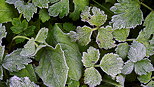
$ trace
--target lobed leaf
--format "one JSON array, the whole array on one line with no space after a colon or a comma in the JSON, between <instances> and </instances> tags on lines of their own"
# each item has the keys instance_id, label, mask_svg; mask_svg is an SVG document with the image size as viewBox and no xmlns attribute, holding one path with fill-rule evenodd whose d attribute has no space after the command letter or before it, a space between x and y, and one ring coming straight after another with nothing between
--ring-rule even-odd
<instances>
[{"instance_id":1,"label":"lobed leaf","mask_svg":"<svg viewBox=\"0 0 154 87\"><path fill-rule=\"evenodd\" d=\"M60 18L64 18L63 17L68 15L69 11L69 0L58 0L60 1L56 0L57 2L54 1L52 0L52 2L56 2L55 3L50 6L48 10L50 16L51 16L55 17L59 15Z\"/></svg>"},{"instance_id":2,"label":"lobed leaf","mask_svg":"<svg viewBox=\"0 0 154 87\"><path fill-rule=\"evenodd\" d=\"M52 40L52 44L55 45L59 43L61 45L62 49L64 52L65 58L66 56L66 61L68 65L69 68L68 77L73 80L79 81L80 77L81 79L82 71L82 67L83 67L81 59L82 58L77 44L75 42L71 42L71 41L67 34L63 33L59 26L57 25L59 24L55 24L53 28L53 31L50 32L53 32L48 35L52 35L49 41L51 43Z\"/></svg>"},{"instance_id":3,"label":"lobed leaf","mask_svg":"<svg viewBox=\"0 0 154 87\"><path fill-rule=\"evenodd\" d=\"M48 8L48 6L49 0L32 0L32 3L34 3L34 5L40 8Z\"/></svg>"},{"instance_id":4,"label":"lobed leaf","mask_svg":"<svg viewBox=\"0 0 154 87\"><path fill-rule=\"evenodd\" d=\"M33 16L33 14L37 12L37 8L31 3L28 3L26 6L23 1L17 0L19 1L14 2L16 3L14 4L17 9L19 13L23 14L24 18L28 19L27 20L27 21L31 21L30 20Z\"/></svg>"},{"instance_id":5,"label":"lobed leaf","mask_svg":"<svg viewBox=\"0 0 154 87\"><path fill-rule=\"evenodd\" d=\"M87 67L94 67L94 65L98 62L100 55L99 50L94 48L95 47L88 47L90 48L86 51L88 52L83 52L82 61L84 66Z\"/></svg>"},{"instance_id":6,"label":"lobed leaf","mask_svg":"<svg viewBox=\"0 0 154 87\"><path fill-rule=\"evenodd\" d=\"M154 68L152 64L151 64L149 59L144 59L135 63L135 72L139 75L144 75L152 71L154 71Z\"/></svg>"},{"instance_id":7,"label":"lobed leaf","mask_svg":"<svg viewBox=\"0 0 154 87\"><path fill-rule=\"evenodd\" d=\"M147 73L148 74L138 76L137 78L140 82L145 84L149 82L151 80L152 72L151 72Z\"/></svg>"},{"instance_id":8,"label":"lobed leaf","mask_svg":"<svg viewBox=\"0 0 154 87\"><path fill-rule=\"evenodd\" d=\"M49 20L50 19L50 15L49 17L48 13L46 9L40 9L39 13L39 17L43 23Z\"/></svg>"},{"instance_id":9,"label":"lobed leaf","mask_svg":"<svg viewBox=\"0 0 154 87\"><path fill-rule=\"evenodd\" d=\"M130 49L128 53L128 57L132 62L136 62L142 60L146 55L146 47L142 44L136 41L133 41L132 46L131 44Z\"/></svg>"},{"instance_id":10,"label":"lobed leaf","mask_svg":"<svg viewBox=\"0 0 154 87\"><path fill-rule=\"evenodd\" d=\"M32 83L28 77L20 78L16 76L14 76L10 78L9 83L9 87L40 87L37 85L33 82Z\"/></svg>"},{"instance_id":11,"label":"lobed leaf","mask_svg":"<svg viewBox=\"0 0 154 87\"><path fill-rule=\"evenodd\" d=\"M108 53L107 55L106 53L100 62L100 66L103 71L109 75L113 77L117 76L116 75L121 73L121 70L123 66L123 62L122 58L119 57L119 55L111 53Z\"/></svg>"},{"instance_id":12,"label":"lobed leaf","mask_svg":"<svg viewBox=\"0 0 154 87\"><path fill-rule=\"evenodd\" d=\"M13 4L17 1L19 0L7 0L4 2L10 3L8 4Z\"/></svg>"},{"instance_id":13,"label":"lobed leaf","mask_svg":"<svg viewBox=\"0 0 154 87\"><path fill-rule=\"evenodd\" d=\"M108 27L103 28L105 27L100 27L102 28L98 29L98 34L96 38L96 41L99 47L100 48L109 49L114 47L117 45L113 44L116 42L113 40L112 29L112 27L110 26L106 26Z\"/></svg>"},{"instance_id":14,"label":"lobed leaf","mask_svg":"<svg viewBox=\"0 0 154 87\"><path fill-rule=\"evenodd\" d=\"M104 14L104 11L101 11L99 8L95 7L84 7L86 8L82 11L81 15L81 19L82 21L87 22L91 25L94 25L98 27L102 25L106 22L107 18L107 15ZM89 11L92 11L92 14L90 14L91 12Z\"/></svg>"},{"instance_id":15,"label":"lobed leaf","mask_svg":"<svg viewBox=\"0 0 154 87\"><path fill-rule=\"evenodd\" d=\"M38 33L36 37L35 36L35 41L36 41L40 43L45 43L47 41L45 41L47 37L48 33L48 28L41 28Z\"/></svg>"},{"instance_id":16,"label":"lobed leaf","mask_svg":"<svg viewBox=\"0 0 154 87\"><path fill-rule=\"evenodd\" d=\"M121 72L126 75L127 74L129 74L133 71L134 67L134 63L132 61L128 60L129 61L125 62L125 66L124 64L123 68Z\"/></svg>"},{"instance_id":17,"label":"lobed leaf","mask_svg":"<svg viewBox=\"0 0 154 87\"><path fill-rule=\"evenodd\" d=\"M86 68L84 75L85 76L84 79L84 83L89 85L89 87L94 87L100 84L102 80L102 78L100 74L94 67L89 67L91 68Z\"/></svg>"},{"instance_id":18,"label":"lobed leaf","mask_svg":"<svg viewBox=\"0 0 154 87\"><path fill-rule=\"evenodd\" d=\"M53 87L65 87L65 86L67 79L68 73L68 69L69 69L66 63L66 61L63 50L62 50L60 45L58 43L55 48L49 47L44 48L43 51L42 53L41 51L41 59L39 63L39 66L35 69L37 70L35 70L38 75L42 80L46 86Z\"/></svg>"},{"instance_id":19,"label":"lobed leaf","mask_svg":"<svg viewBox=\"0 0 154 87\"><path fill-rule=\"evenodd\" d=\"M3 67L11 72L20 70L26 67L24 66L29 64L28 63L32 62L32 60L27 57L22 56L20 55L21 49L18 49L9 54L5 56L4 61L3 59L2 65Z\"/></svg>"},{"instance_id":20,"label":"lobed leaf","mask_svg":"<svg viewBox=\"0 0 154 87\"><path fill-rule=\"evenodd\" d=\"M111 20L113 24L113 28L115 29L128 28L133 28L137 26L138 25L142 24L143 18L143 14L141 10L140 9L140 4L139 0L117 0L118 2L119 3L115 3L114 6L113 6L109 9L114 12L116 15L112 16L112 20Z\"/></svg>"}]
</instances>

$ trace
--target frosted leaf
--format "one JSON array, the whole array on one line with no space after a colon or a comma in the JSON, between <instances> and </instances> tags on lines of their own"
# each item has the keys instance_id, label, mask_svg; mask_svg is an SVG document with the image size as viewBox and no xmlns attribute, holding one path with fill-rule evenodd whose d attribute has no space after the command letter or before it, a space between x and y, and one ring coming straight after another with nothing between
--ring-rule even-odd
<instances>
[{"instance_id":1,"label":"frosted leaf","mask_svg":"<svg viewBox=\"0 0 154 87\"><path fill-rule=\"evenodd\" d=\"M66 83L68 75L68 69L69 69L66 63L66 61L63 50L62 50L60 45L58 43L55 48L49 47L44 48L42 52L41 53L41 59L39 63L39 66L35 68L37 69L35 70L38 75L42 80L46 86L51 87L64 87Z\"/></svg>"},{"instance_id":2,"label":"frosted leaf","mask_svg":"<svg viewBox=\"0 0 154 87\"><path fill-rule=\"evenodd\" d=\"M64 56L65 54L67 64L69 68L68 77L73 80L79 81L80 77L81 79L83 67L81 59L82 57L77 44L75 42L71 42L71 41L67 34L63 33L59 26L57 25L59 24L55 24L53 28L53 31L50 32L53 32L49 34L53 36L50 36L49 41L49 43L53 42L54 46L55 45L59 43L61 45L63 52L64 50Z\"/></svg>"},{"instance_id":3,"label":"frosted leaf","mask_svg":"<svg viewBox=\"0 0 154 87\"><path fill-rule=\"evenodd\" d=\"M137 78L140 82L145 84L149 82L151 80L152 72L151 72L147 73L148 74L138 76Z\"/></svg>"},{"instance_id":4,"label":"frosted leaf","mask_svg":"<svg viewBox=\"0 0 154 87\"><path fill-rule=\"evenodd\" d=\"M28 22L29 20L30 22L30 20L33 16L33 14L37 12L37 8L31 3L28 3L26 6L23 1L18 0L18 1L15 2L15 6L17 9L19 13L23 14L24 18L26 18Z\"/></svg>"},{"instance_id":5,"label":"frosted leaf","mask_svg":"<svg viewBox=\"0 0 154 87\"><path fill-rule=\"evenodd\" d=\"M7 3L12 4L14 4L16 1L20 1L18 0L6 0Z\"/></svg>"},{"instance_id":6,"label":"frosted leaf","mask_svg":"<svg viewBox=\"0 0 154 87\"><path fill-rule=\"evenodd\" d=\"M5 48L5 46L0 46L0 63L2 63L4 54ZM3 69L1 65L0 66L0 80L3 80Z\"/></svg>"},{"instance_id":7,"label":"frosted leaf","mask_svg":"<svg viewBox=\"0 0 154 87\"><path fill-rule=\"evenodd\" d=\"M113 77L117 76L116 75L121 73L121 69L123 68L123 63L124 63L122 59L122 58L119 57L119 55L111 53L108 53L107 55L106 53L100 62L100 66L103 71L109 75Z\"/></svg>"},{"instance_id":8,"label":"frosted leaf","mask_svg":"<svg viewBox=\"0 0 154 87\"><path fill-rule=\"evenodd\" d=\"M100 55L99 50L94 48L95 47L88 47L90 48L86 51L88 52L83 52L82 61L84 66L87 67L94 67L94 65L98 62Z\"/></svg>"},{"instance_id":9,"label":"frosted leaf","mask_svg":"<svg viewBox=\"0 0 154 87\"><path fill-rule=\"evenodd\" d=\"M76 30L76 32L71 31L69 34L71 39L73 40L71 41L76 41L77 40L80 45L84 46L88 44L89 44L90 40L91 42L91 37L92 33L94 30L89 27L85 25L85 26L82 27L78 26Z\"/></svg>"},{"instance_id":10,"label":"frosted leaf","mask_svg":"<svg viewBox=\"0 0 154 87\"><path fill-rule=\"evenodd\" d=\"M2 65L3 67L11 72L20 70L26 67L24 66L29 64L28 63L32 62L32 60L27 57L22 56L20 55L21 49L18 49L9 54L5 56L4 61L3 59Z\"/></svg>"},{"instance_id":11,"label":"frosted leaf","mask_svg":"<svg viewBox=\"0 0 154 87\"><path fill-rule=\"evenodd\" d=\"M125 77L126 76L120 74L116 76L116 81L120 83L122 87L123 86L124 87Z\"/></svg>"},{"instance_id":12,"label":"frosted leaf","mask_svg":"<svg viewBox=\"0 0 154 87\"><path fill-rule=\"evenodd\" d=\"M143 19L143 15L141 10L140 9L140 5L139 0L118 0L118 3L115 3L114 6L113 6L109 9L114 12L116 15L112 16L112 20L111 20L113 24L113 28L115 29L128 28L133 28L137 26L138 25L142 24Z\"/></svg>"},{"instance_id":13,"label":"frosted leaf","mask_svg":"<svg viewBox=\"0 0 154 87\"><path fill-rule=\"evenodd\" d=\"M120 42L122 42L126 41L127 38L129 34L130 30L131 29L118 29L113 31L113 35L116 40Z\"/></svg>"},{"instance_id":14,"label":"frosted leaf","mask_svg":"<svg viewBox=\"0 0 154 87\"><path fill-rule=\"evenodd\" d=\"M101 83L102 79L102 78L99 72L93 67L89 68L86 68L84 75L85 76L84 79L84 83L89 85L89 87L95 87Z\"/></svg>"},{"instance_id":15,"label":"frosted leaf","mask_svg":"<svg viewBox=\"0 0 154 87\"><path fill-rule=\"evenodd\" d=\"M20 55L23 56L30 56L34 54L35 52L36 47L35 46L35 42L34 38L31 38L24 46L24 47L21 52Z\"/></svg>"},{"instance_id":16,"label":"frosted leaf","mask_svg":"<svg viewBox=\"0 0 154 87\"><path fill-rule=\"evenodd\" d=\"M81 20L85 22L87 22L91 25L99 26L103 25L106 21L107 19L107 15L104 14L104 11L101 11L99 8L95 7L87 7L82 11L81 16ZM92 14L90 14L91 12L89 11L92 11Z\"/></svg>"},{"instance_id":17,"label":"frosted leaf","mask_svg":"<svg viewBox=\"0 0 154 87\"><path fill-rule=\"evenodd\" d=\"M46 37L47 39L48 32L48 28L41 28L38 33L35 39L35 41L39 42L40 43L45 43Z\"/></svg>"},{"instance_id":18,"label":"frosted leaf","mask_svg":"<svg viewBox=\"0 0 154 87\"><path fill-rule=\"evenodd\" d=\"M119 44L118 44L117 48L115 50L118 55L122 58L125 59L127 57L129 49L129 47L128 43L121 43Z\"/></svg>"},{"instance_id":19,"label":"frosted leaf","mask_svg":"<svg viewBox=\"0 0 154 87\"><path fill-rule=\"evenodd\" d=\"M148 73L149 72L154 71L154 69L153 65L152 65L150 60L148 59L144 59L135 63L135 72L139 75L144 75Z\"/></svg>"},{"instance_id":20,"label":"frosted leaf","mask_svg":"<svg viewBox=\"0 0 154 87\"><path fill-rule=\"evenodd\" d=\"M34 5L39 7L40 8L48 8L48 6L49 0L32 0L32 3L34 3Z\"/></svg>"},{"instance_id":21,"label":"frosted leaf","mask_svg":"<svg viewBox=\"0 0 154 87\"><path fill-rule=\"evenodd\" d=\"M148 84L145 85L141 84L142 87L154 87L154 81L151 80Z\"/></svg>"},{"instance_id":22,"label":"frosted leaf","mask_svg":"<svg viewBox=\"0 0 154 87\"><path fill-rule=\"evenodd\" d=\"M6 37L7 33L4 25L3 27L1 23L0 25L0 46L2 43L2 38Z\"/></svg>"},{"instance_id":23,"label":"frosted leaf","mask_svg":"<svg viewBox=\"0 0 154 87\"><path fill-rule=\"evenodd\" d=\"M64 18L63 17L68 15L69 11L69 0L58 0L60 1L56 2L49 7L48 11L50 16L51 16L55 17L59 15L60 18Z\"/></svg>"},{"instance_id":24,"label":"frosted leaf","mask_svg":"<svg viewBox=\"0 0 154 87\"><path fill-rule=\"evenodd\" d=\"M134 63L129 60L126 62L125 63L123 67L122 72L124 74L129 74L133 71L134 67Z\"/></svg>"},{"instance_id":25,"label":"frosted leaf","mask_svg":"<svg viewBox=\"0 0 154 87\"><path fill-rule=\"evenodd\" d=\"M20 78L16 76L14 76L10 78L9 83L9 87L39 87L39 86L35 84L36 83L30 81L29 77Z\"/></svg>"},{"instance_id":26,"label":"frosted leaf","mask_svg":"<svg viewBox=\"0 0 154 87\"><path fill-rule=\"evenodd\" d=\"M114 47L117 45L113 44L116 42L113 40L113 36L112 33L113 31L111 26L106 26L108 27L103 28L105 27L100 27L102 28L98 29L98 34L96 38L96 41L98 45L100 48L109 49Z\"/></svg>"},{"instance_id":27,"label":"frosted leaf","mask_svg":"<svg viewBox=\"0 0 154 87\"><path fill-rule=\"evenodd\" d=\"M132 46L131 44L130 49L128 53L128 57L132 62L136 62L142 60L146 55L146 47L142 44L136 41L133 41Z\"/></svg>"},{"instance_id":28,"label":"frosted leaf","mask_svg":"<svg viewBox=\"0 0 154 87\"><path fill-rule=\"evenodd\" d=\"M50 15L49 17L48 13L46 9L40 9L39 13L39 17L43 23L49 20L50 19Z\"/></svg>"}]
</instances>

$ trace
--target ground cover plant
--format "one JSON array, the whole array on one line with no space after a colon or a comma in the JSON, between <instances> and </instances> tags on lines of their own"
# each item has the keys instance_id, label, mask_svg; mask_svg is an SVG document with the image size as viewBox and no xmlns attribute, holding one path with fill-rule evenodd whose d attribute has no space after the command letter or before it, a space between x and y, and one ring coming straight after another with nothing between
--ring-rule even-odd
<instances>
[{"instance_id":1,"label":"ground cover plant","mask_svg":"<svg viewBox=\"0 0 154 87\"><path fill-rule=\"evenodd\" d=\"M154 1L152 0L0 0L0 87L154 87L153 75L154 67L153 68L154 60Z\"/></svg>"}]
</instances>

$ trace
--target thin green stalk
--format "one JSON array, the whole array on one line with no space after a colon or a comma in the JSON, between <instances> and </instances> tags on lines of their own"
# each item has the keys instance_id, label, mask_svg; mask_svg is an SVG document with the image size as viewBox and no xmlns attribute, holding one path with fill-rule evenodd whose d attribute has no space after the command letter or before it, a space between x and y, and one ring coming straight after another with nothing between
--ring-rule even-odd
<instances>
[{"instance_id":1,"label":"thin green stalk","mask_svg":"<svg viewBox=\"0 0 154 87\"><path fill-rule=\"evenodd\" d=\"M94 2L105 10L111 14L114 15L114 13L113 13L105 7L97 2L98 1L93 0L93 2Z\"/></svg>"},{"instance_id":2,"label":"thin green stalk","mask_svg":"<svg viewBox=\"0 0 154 87\"><path fill-rule=\"evenodd\" d=\"M30 40L30 38L23 36L15 36L13 39L13 40L18 38L22 38L25 39Z\"/></svg>"},{"instance_id":3,"label":"thin green stalk","mask_svg":"<svg viewBox=\"0 0 154 87\"><path fill-rule=\"evenodd\" d=\"M134 41L136 39L128 39L125 41Z\"/></svg>"},{"instance_id":4,"label":"thin green stalk","mask_svg":"<svg viewBox=\"0 0 154 87\"><path fill-rule=\"evenodd\" d=\"M19 18L20 20L22 16L22 12L19 16Z\"/></svg>"},{"instance_id":5,"label":"thin green stalk","mask_svg":"<svg viewBox=\"0 0 154 87\"><path fill-rule=\"evenodd\" d=\"M109 81L111 80L105 80L103 79L102 81L110 84L115 86L120 87L121 85L115 82Z\"/></svg>"},{"instance_id":6,"label":"thin green stalk","mask_svg":"<svg viewBox=\"0 0 154 87\"><path fill-rule=\"evenodd\" d=\"M141 2L139 3L148 9L152 11L154 11L154 10L145 4Z\"/></svg>"},{"instance_id":7,"label":"thin green stalk","mask_svg":"<svg viewBox=\"0 0 154 87\"><path fill-rule=\"evenodd\" d=\"M96 65L93 67L100 67L100 65Z\"/></svg>"}]
</instances>

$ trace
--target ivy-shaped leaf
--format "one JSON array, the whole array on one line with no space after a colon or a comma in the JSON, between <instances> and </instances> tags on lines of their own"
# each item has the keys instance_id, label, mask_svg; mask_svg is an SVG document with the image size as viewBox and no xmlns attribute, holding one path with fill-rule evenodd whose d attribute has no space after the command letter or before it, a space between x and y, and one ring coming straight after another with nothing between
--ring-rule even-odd
<instances>
[{"instance_id":1,"label":"ivy-shaped leaf","mask_svg":"<svg viewBox=\"0 0 154 87\"><path fill-rule=\"evenodd\" d=\"M119 55L111 53L108 53L107 55L106 53L100 62L100 66L103 71L109 75L113 77L117 76L116 75L121 73L121 70L123 66L124 61L123 63L123 61L121 57L120 59Z\"/></svg>"},{"instance_id":2,"label":"ivy-shaped leaf","mask_svg":"<svg viewBox=\"0 0 154 87\"><path fill-rule=\"evenodd\" d=\"M138 25L142 24L143 19L143 15L141 10L140 9L140 4L139 0L117 0L118 2L119 3L115 3L113 7L110 8L110 10L114 12L116 15L113 16L111 22L112 20L113 26L114 29L129 28L133 28L137 26Z\"/></svg>"},{"instance_id":3,"label":"ivy-shaped leaf","mask_svg":"<svg viewBox=\"0 0 154 87\"><path fill-rule=\"evenodd\" d=\"M154 71L154 68L152 64L151 64L149 59L144 59L135 63L135 72L139 75L144 75L148 73L149 72Z\"/></svg>"},{"instance_id":4,"label":"ivy-shaped leaf","mask_svg":"<svg viewBox=\"0 0 154 87\"><path fill-rule=\"evenodd\" d=\"M132 46L131 44L130 49L128 53L128 57L132 62L136 62L142 60L146 55L146 47L142 44L136 41L133 41Z\"/></svg>"},{"instance_id":5,"label":"ivy-shaped leaf","mask_svg":"<svg viewBox=\"0 0 154 87\"><path fill-rule=\"evenodd\" d=\"M23 14L24 18L28 19L27 20L27 21L31 21L30 20L33 16L33 14L37 12L37 8L31 3L27 3L26 6L24 2L19 0L20 1L16 1L15 4L14 4L17 9L19 13Z\"/></svg>"},{"instance_id":6,"label":"ivy-shaped leaf","mask_svg":"<svg viewBox=\"0 0 154 87\"><path fill-rule=\"evenodd\" d=\"M7 33L4 25L3 27L1 23L0 26L0 47L2 43L2 38L6 37Z\"/></svg>"},{"instance_id":7,"label":"ivy-shaped leaf","mask_svg":"<svg viewBox=\"0 0 154 87\"><path fill-rule=\"evenodd\" d=\"M122 42L126 41L127 38L129 34L130 30L131 29L118 29L113 31L113 35L116 40L120 42Z\"/></svg>"},{"instance_id":8,"label":"ivy-shaped leaf","mask_svg":"<svg viewBox=\"0 0 154 87\"><path fill-rule=\"evenodd\" d=\"M66 56L66 61L68 65L69 69L68 76L69 78L74 80L79 81L80 77L81 79L82 71L82 67L83 67L81 59L82 58L77 44L75 42L71 42L71 41L67 34L63 33L59 26L57 25L59 24L55 24L53 28L53 32L52 30L51 33L48 35L52 35L50 39L49 38L49 43L53 42L51 43L54 45L55 45L59 43L61 45L62 49L64 52L65 58Z\"/></svg>"},{"instance_id":9,"label":"ivy-shaped leaf","mask_svg":"<svg viewBox=\"0 0 154 87\"><path fill-rule=\"evenodd\" d=\"M38 81L37 80L35 72L33 67L32 64L29 64L26 66L27 67L17 72L11 72L11 75L15 75L19 77L29 77L30 80L34 82Z\"/></svg>"},{"instance_id":10,"label":"ivy-shaped leaf","mask_svg":"<svg viewBox=\"0 0 154 87\"><path fill-rule=\"evenodd\" d=\"M94 67L94 65L98 62L100 55L99 50L96 49L92 47L88 47L90 48L88 49L86 54L86 52L83 52L82 61L84 66L87 67Z\"/></svg>"},{"instance_id":11,"label":"ivy-shaped leaf","mask_svg":"<svg viewBox=\"0 0 154 87\"><path fill-rule=\"evenodd\" d=\"M10 78L9 82L9 86L12 87L40 87L37 85L33 82L32 83L28 77L20 78L16 76L14 76Z\"/></svg>"},{"instance_id":12,"label":"ivy-shaped leaf","mask_svg":"<svg viewBox=\"0 0 154 87\"><path fill-rule=\"evenodd\" d=\"M67 79L68 73L68 69L69 69L66 63L66 61L63 50L62 50L60 45L58 43L55 48L49 47L47 47L43 49L45 51L41 52L41 59L39 65L36 69L36 72L38 75L42 80L46 86L53 87L65 87L65 86Z\"/></svg>"},{"instance_id":13,"label":"ivy-shaped leaf","mask_svg":"<svg viewBox=\"0 0 154 87\"><path fill-rule=\"evenodd\" d=\"M41 28L38 33L36 37L35 36L35 41L36 41L40 43L45 43L47 41L45 41L47 37L48 33L48 28Z\"/></svg>"},{"instance_id":14,"label":"ivy-shaped leaf","mask_svg":"<svg viewBox=\"0 0 154 87\"><path fill-rule=\"evenodd\" d=\"M105 27L100 27L102 28L98 29L98 34L96 38L96 41L98 45L100 48L109 49L114 47L117 45L113 44L116 42L113 40L113 36L112 33L113 31L111 26L106 26L108 27L103 28Z\"/></svg>"},{"instance_id":15,"label":"ivy-shaped leaf","mask_svg":"<svg viewBox=\"0 0 154 87\"><path fill-rule=\"evenodd\" d=\"M75 20L79 19L80 15L80 13L85 7L86 6L90 3L89 2L88 0L73 0L74 6L74 10L70 15L70 17L74 20Z\"/></svg>"},{"instance_id":16,"label":"ivy-shaped leaf","mask_svg":"<svg viewBox=\"0 0 154 87\"><path fill-rule=\"evenodd\" d=\"M60 18L64 18L63 17L68 15L69 11L69 0L58 0L60 1L57 0L58 2L53 1L56 2L50 6L48 10L50 16L51 16L55 17L59 15Z\"/></svg>"},{"instance_id":17,"label":"ivy-shaped leaf","mask_svg":"<svg viewBox=\"0 0 154 87\"><path fill-rule=\"evenodd\" d=\"M78 26L76 30L76 32L72 31L71 30L69 34L72 41L78 41L79 44L83 46L87 45L87 43L88 45L91 40L91 37L92 33L94 30L89 27L85 25L85 26L82 27Z\"/></svg>"},{"instance_id":18,"label":"ivy-shaped leaf","mask_svg":"<svg viewBox=\"0 0 154 87\"><path fill-rule=\"evenodd\" d=\"M141 75L136 78L142 83L146 83L145 84L149 82L151 80L152 72L150 72L145 75Z\"/></svg>"},{"instance_id":19,"label":"ivy-shaped leaf","mask_svg":"<svg viewBox=\"0 0 154 87\"><path fill-rule=\"evenodd\" d=\"M129 60L126 62L125 63L124 67L123 65L122 73L125 74L129 74L133 71L134 67L134 63Z\"/></svg>"},{"instance_id":20,"label":"ivy-shaped leaf","mask_svg":"<svg viewBox=\"0 0 154 87\"><path fill-rule=\"evenodd\" d=\"M50 19L50 15L49 17L48 13L46 9L40 9L39 13L39 17L43 23L49 20Z\"/></svg>"},{"instance_id":21,"label":"ivy-shaped leaf","mask_svg":"<svg viewBox=\"0 0 154 87\"><path fill-rule=\"evenodd\" d=\"M12 21L12 17L13 19L16 15L16 12L14 8L6 3L5 0L0 0L0 16L1 20L0 18L0 23L3 23Z\"/></svg>"},{"instance_id":22,"label":"ivy-shaped leaf","mask_svg":"<svg viewBox=\"0 0 154 87\"><path fill-rule=\"evenodd\" d=\"M34 3L34 5L40 8L48 8L48 6L49 0L32 0L32 3Z\"/></svg>"},{"instance_id":23,"label":"ivy-shaped leaf","mask_svg":"<svg viewBox=\"0 0 154 87\"><path fill-rule=\"evenodd\" d=\"M128 43L122 43L118 44L117 48L115 50L118 55L122 58L125 59L127 57L129 50L130 47L129 47Z\"/></svg>"},{"instance_id":24,"label":"ivy-shaped leaf","mask_svg":"<svg viewBox=\"0 0 154 87\"><path fill-rule=\"evenodd\" d=\"M2 65L3 67L11 72L20 70L26 67L24 66L29 64L28 63L32 62L32 60L27 57L24 57L20 55L21 49L18 49L9 54L5 56L4 61L3 59Z\"/></svg>"},{"instance_id":25,"label":"ivy-shaped leaf","mask_svg":"<svg viewBox=\"0 0 154 87\"><path fill-rule=\"evenodd\" d=\"M89 87L94 87L100 84L102 80L102 78L99 72L93 67L89 68L86 68L84 75L85 76L84 79L84 83L89 85Z\"/></svg>"},{"instance_id":26,"label":"ivy-shaped leaf","mask_svg":"<svg viewBox=\"0 0 154 87\"><path fill-rule=\"evenodd\" d=\"M101 11L99 8L95 7L90 8L92 7L87 7L82 11L81 16L81 20L85 22L87 22L91 25L94 25L98 27L102 25L106 22L107 18L107 15L104 14L104 11ZM92 14L90 14L91 12L89 11L92 11Z\"/></svg>"}]
</instances>

